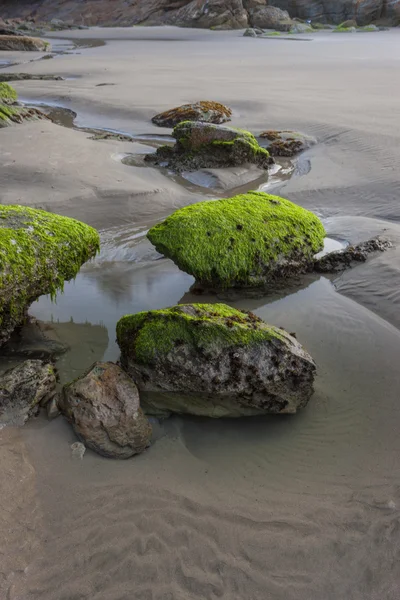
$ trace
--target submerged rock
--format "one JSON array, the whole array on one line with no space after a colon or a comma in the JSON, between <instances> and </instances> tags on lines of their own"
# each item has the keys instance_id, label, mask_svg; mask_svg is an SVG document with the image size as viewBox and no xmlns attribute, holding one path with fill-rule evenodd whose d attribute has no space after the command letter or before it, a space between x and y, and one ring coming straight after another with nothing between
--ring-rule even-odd
<instances>
[{"instance_id":1,"label":"submerged rock","mask_svg":"<svg viewBox=\"0 0 400 600\"><path fill-rule=\"evenodd\" d=\"M30 417L38 412L40 404L44 405L46 402L50 401L55 394L56 380L56 376L54 368L52 365L40 360L28 360L5 372L0 378L0 425L11 424L23 425Z\"/></svg>"},{"instance_id":2,"label":"submerged rock","mask_svg":"<svg viewBox=\"0 0 400 600\"><path fill-rule=\"evenodd\" d=\"M117 340L121 350L121 364L138 385L146 412L153 414L183 413L213 417L235 417L269 413L292 413L306 405L312 395L315 370L314 361L297 340L281 329L268 325L252 313L247 313L222 304L185 304L162 310L149 311L123 317L117 324Z\"/></svg>"},{"instance_id":3,"label":"submerged rock","mask_svg":"<svg viewBox=\"0 0 400 600\"><path fill-rule=\"evenodd\" d=\"M371 253L382 252L392 247L392 243L391 241L379 238L373 238L373 239L360 243L354 246L350 246L344 250L330 253L314 261L314 270L319 272L332 273L343 271L345 269L351 267L353 262L365 262Z\"/></svg>"},{"instance_id":4,"label":"submerged rock","mask_svg":"<svg viewBox=\"0 0 400 600\"><path fill-rule=\"evenodd\" d=\"M62 396L59 402L59 407L61 411L71 423L76 434L87 446L99 454L112 458L128 458L145 450L150 444L152 428L140 407L139 395L136 385L119 366L109 362L98 362L93 365L86 374L63 388Z\"/></svg>"},{"instance_id":5,"label":"submerged rock","mask_svg":"<svg viewBox=\"0 0 400 600\"><path fill-rule=\"evenodd\" d=\"M253 135L247 131L230 127L199 122L185 121L176 126L173 131L173 135L176 140L175 146L162 146L154 153L146 155L145 159L161 166L167 166L178 172L187 170L192 171L204 168L215 168L244 165L252 163L266 169L274 162L267 150L261 147Z\"/></svg>"},{"instance_id":6,"label":"submerged rock","mask_svg":"<svg viewBox=\"0 0 400 600\"><path fill-rule=\"evenodd\" d=\"M0 35L0 51L47 51L51 48L49 42L36 38L26 36L14 35Z\"/></svg>"},{"instance_id":7,"label":"submerged rock","mask_svg":"<svg viewBox=\"0 0 400 600\"><path fill-rule=\"evenodd\" d=\"M199 121L207 123L221 124L230 120L232 113L231 109L220 103L211 101L198 101L200 102L180 106L156 115L152 119L153 123L161 127L174 127L184 121Z\"/></svg>"},{"instance_id":8,"label":"submerged rock","mask_svg":"<svg viewBox=\"0 0 400 600\"><path fill-rule=\"evenodd\" d=\"M316 215L285 199L260 192L250 192L231 198L201 202L179 209L162 222L151 228L147 235L157 251L174 261L180 269L194 276L199 285L214 289L263 287L276 279L287 277L306 270L313 264L315 254L322 249L325 232L322 224Z\"/></svg>"},{"instance_id":9,"label":"submerged rock","mask_svg":"<svg viewBox=\"0 0 400 600\"><path fill-rule=\"evenodd\" d=\"M50 80L61 81L65 79L60 76L53 75L39 74L17 73L10 73L0 73L0 82L18 81L33 80L42 80L46 81Z\"/></svg>"},{"instance_id":10,"label":"submerged rock","mask_svg":"<svg viewBox=\"0 0 400 600\"><path fill-rule=\"evenodd\" d=\"M272 156L276 156L291 157L310 148L317 143L315 138L297 132L286 130L282 131L272 130L268 130L261 133L258 137L261 139L260 144L267 149Z\"/></svg>"},{"instance_id":11,"label":"submerged rock","mask_svg":"<svg viewBox=\"0 0 400 600\"><path fill-rule=\"evenodd\" d=\"M82 264L94 256L99 248L99 236L96 230L76 220L21 206L10 206L0 205L0 346L6 341L15 327L23 322L29 305L40 296L46 294L55 295L58 290L63 288L64 282L76 276Z\"/></svg>"}]
</instances>

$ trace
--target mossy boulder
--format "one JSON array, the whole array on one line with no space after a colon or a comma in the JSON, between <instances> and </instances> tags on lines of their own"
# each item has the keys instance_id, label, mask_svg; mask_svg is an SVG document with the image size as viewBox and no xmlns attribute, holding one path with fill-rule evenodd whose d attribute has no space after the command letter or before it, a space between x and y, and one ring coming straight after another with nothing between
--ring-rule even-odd
<instances>
[{"instance_id":1,"label":"mossy boulder","mask_svg":"<svg viewBox=\"0 0 400 600\"><path fill-rule=\"evenodd\" d=\"M301 133L288 130L279 131L275 130L267 130L259 134L260 144L267 149L271 156L292 157L308 149L316 144L316 139L310 136Z\"/></svg>"},{"instance_id":2,"label":"mossy boulder","mask_svg":"<svg viewBox=\"0 0 400 600\"><path fill-rule=\"evenodd\" d=\"M186 104L158 114L151 119L153 123L161 127L174 127L184 121L198 121L216 124L221 124L230 120L232 113L231 109L220 103L212 101L201 101L191 104Z\"/></svg>"},{"instance_id":3,"label":"mossy boulder","mask_svg":"<svg viewBox=\"0 0 400 600\"><path fill-rule=\"evenodd\" d=\"M62 290L64 282L75 277L83 263L95 255L99 248L99 236L96 230L76 220L21 206L8 206L0 205L0 346L8 339L14 328L23 322L28 308L40 295L49 294L55 296L57 290Z\"/></svg>"},{"instance_id":4,"label":"mossy boulder","mask_svg":"<svg viewBox=\"0 0 400 600\"><path fill-rule=\"evenodd\" d=\"M177 210L164 221L151 228L146 235L159 252L174 261L180 269L194 276L198 284L203 287L216 289L256 287L265 286L277 279L284 278L308 269L313 263L313 256L323 248L324 228L317 216L288 200L261 192L251 192L231 198L201 202Z\"/></svg>"},{"instance_id":5,"label":"mossy boulder","mask_svg":"<svg viewBox=\"0 0 400 600\"><path fill-rule=\"evenodd\" d=\"M253 135L247 131L226 126L189 121L185 121L175 127L172 133L177 142L173 147L163 146L157 149L156 153L146 155L146 160L161 166L166 166L178 172L187 170L191 171L203 168L215 168L239 166L246 164L254 164L266 170L273 162L267 150L261 147Z\"/></svg>"},{"instance_id":6,"label":"mossy boulder","mask_svg":"<svg viewBox=\"0 0 400 600\"><path fill-rule=\"evenodd\" d=\"M16 90L12 86L5 82L0 82L0 129L14 123L21 123L26 120L42 119L46 119L47 117L37 109L25 107L16 102L18 98Z\"/></svg>"},{"instance_id":7,"label":"mossy boulder","mask_svg":"<svg viewBox=\"0 0 400 600\"><path fill-rule=\"evenodd\" d=\"M14 35L0 35L0 51L42 51L47 52L50 48L49 42L36 38L26 36Z\"/></svg>"},{"instance_id":8,"label":"mossy boulder","mask_svg":"<svg viewBox=\"0 0 400 600\"><path fill-rule=\"evenodd\" d=\"M141 393L141 402L145 412L161 416L171 413L182 413L215 417L231 417L248 416L269 413L292 413L306 405L313 392L315 369L314 361L298 341L283 330L269 325L253 314L238 310L223 304L184 304L161 310L149 311L123 317L117 324L117 340L121 350L121 365L135 381Z\"/></svg>"}]
</instances>

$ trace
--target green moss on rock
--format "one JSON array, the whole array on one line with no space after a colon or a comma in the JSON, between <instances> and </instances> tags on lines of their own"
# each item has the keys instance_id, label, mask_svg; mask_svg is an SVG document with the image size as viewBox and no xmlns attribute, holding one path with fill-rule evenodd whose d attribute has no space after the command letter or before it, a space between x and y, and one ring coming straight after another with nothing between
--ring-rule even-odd
<instances>
[{"instance_id":1,"label":"green moss on rock","mask_svg":"<svg viewBox=\"0 0 400 600\"><path fill-rule=\"evenodd\" d=\"M83 263L95 255L99 248L99 236L96 230L76 220L21 206L8 206L0 205L0 344L6 340L14 328L23 321L27 307L42 294L50 294L54 297L57 290L62 290L65 282L75 277Z\"/></svg>"},{"instance_id":2,"label":"green moss on rock","mask_svg":"<svg viewBox=\"0 0 400 600\"><path fill-rule=\"evenodd\" d=\"M0 102L6 104L11 104L17 101L18 96L16 91L12 86L7 83L1 81L0 86Z\"/></svg>"},{"instance_id":3,"label":"green moss on rock","mask_svg":"<svg viewBox=\"0 0 400 600\"><path fill-rule=\"evenodd\" d=\"M254 136L248 131L236 128L199 122L185 121L174 127L173 133L176 143L173 147L163 146L154 153L146 156L146 160L170 167L177 171L190 170L196 170L202 168L216 168L242 165L248 163L256 164L263 168L267 168L273 162L267 150L261 147Z\"/></svg>"},{"instance_id":4,"label":"green moss on rock","mask_svg":"<svg viewBox=\"0 0 400 600\"><path fill-rule=\"evenodd\" d=\"M164 221L150 229L147 235L158 251L175 262L180 269L194 276L197 282L207 287L218 288L263 286L276 278L286 277L312 265L314 254L322 249L325 232L323 225L316 215L285 199L260 192L251 192L231 198L202 202L179 209Z\"/></svg>"},{"instance_id":5,"label":"green moss on rock","mask_svg":"<svg viewBox=\"0 0 400 600\"><path fill-rule=\"evenodd\" d=\"M224 304L192 304L188 305L178 305L167 309L148 311L122 317L117 324L117 340L122 352L134 357L137 362L147 364L168 353L179 345L188 344L200 352L216 351L231 346L241 346L268 341L274 338L284 338L281 330L268 325L254 314L235 309Z\"/></svg>"}]
</instances>

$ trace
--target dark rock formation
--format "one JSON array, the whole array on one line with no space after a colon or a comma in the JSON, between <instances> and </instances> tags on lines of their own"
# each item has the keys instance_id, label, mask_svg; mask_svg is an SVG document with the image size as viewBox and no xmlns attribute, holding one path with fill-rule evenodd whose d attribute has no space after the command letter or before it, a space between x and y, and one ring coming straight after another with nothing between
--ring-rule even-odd
<instances>
[{"instance_id":1,"label":"dark rock formation","mask_svg":"<svg viewBox=\"0 0 400 600\"><path fill-rule=\"evenodd\" d=\"M255 138L250 132L230 127L199 122L185 121L174 127L173 134L176 140L175 146L162 146L154 153L145 156L145 160L161 166L167 166L177 172L187 170L191 171L203 168L216 168L238 166L248 164L254 164L266 170L274 161L269 155L268 151L261 147Z\"/></svg>"},{"instance_id":2,"label":"dark rock formation","mask_svg":"<svg viewBox=\"0 0 400 600\"><path fill-rule=\"evenodd\" d=\"M254 15L266 7L275 7L288 12L291 18L310 19L316 22L338 24L348 19L356 19L360 26L382 18L393 25L400 24L400 0L221 0L129 0L87 0L83 2L79 0L32 0L28 2L21 0L2 0L2 17L11 17L34 18L37 24L41 22L49 22L54 18L61 21L68 27L74 22L79 25L126 25L143 24L150 25L171 24L189 27L218 28L225 29L246 28ZM28 29L35 26L35 23L27 22ZM14 30L14 24L8 26Z\"/></svg>"},{"instance_id":3,"label":"dark rock formation","mask_svg":"<svg viewBox=\"0 0 400 600\"><path fill-rule=\"evenodd\" d=\"M259 136L259 143L268 150L271 156L275 156L292 157L299 153L304 151L316 144L316 139L301 133L292 131L284 131L269 130L262 132Z\"/></svg>"},{"instance_id":4,"label":"dark rock formation","mask_svg":"<svg viewBox=\"0 0 400 600\"><path fill-rule=\"evenodd\" d=\"M19 365L10 369L0 376L0 425L11 424L23 425L30 417L38 412L40 404L44 405L54 397L56 384L56 374L53 366L40 360L27 360Z\"/></svg>"}]
</instances>

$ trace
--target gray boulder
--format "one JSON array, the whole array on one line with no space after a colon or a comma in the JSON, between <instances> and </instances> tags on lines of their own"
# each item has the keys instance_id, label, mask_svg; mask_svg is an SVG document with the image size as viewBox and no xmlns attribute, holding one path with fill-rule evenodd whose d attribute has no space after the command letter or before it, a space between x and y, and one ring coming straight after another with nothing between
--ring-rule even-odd
<instances>
[{"instance_id":1,"label":"gray boulder","mask_svg":"<svg viewBox=\"0 0 400 600\"><path fill-rule=\"evenodd\" d=\"M28 360L10 369L0 376L0 426L8 424L23 425L32 415L37 414L40 405L44 405L53 398L56 392L56 376L54 368L52 365L40 360Z\"/></svg>"},{"instance_id":2,"label":"gray boulder","mask_svg":"<svg viewBox=\"0 0 400 600\"><path fill-rule=\"evenodd\" d=\"M173 14L165 16L167 22L173 24L184 27L206 28L219 29L241 29L247 27L248 23L247 12L244 10L242 0L209 0L206 2L200 2L197 0L192 0Z\"/></svg>"},{"instance_id":3,"label":"gray boulder","mask_svg":"<svg viewBox=\"0 0 400 600\"><path fill-rule=\"evenodd\" d=\"M243 36L246 37L251 37L256 38L257 36L257 34L255 30L251 28L248 28L244 31Z\"/></svg>"},{"instance_id":4,"label":"gray boulder","mask_svg":"<svg viewBox=\"0 0 400 600\"><path fill-rule=\"evenodd\" d=\"M289 13L285 10L282 10L273 6L268 6L259 5L249 9L249 22L252 27L258 27L264 29L274 29L278 31L289 32L294 22L290 19Z\"/></svg>"},{"instance_id":5,"label":"gray boulder","mask_svg":"<svg viewBox=\"0 0 400 600\"><path fill-rule=\"evenodd\" d=\"M72 425L77 437L84 442L85 446L106 457L124 459L144 451L150 444L152 430L149 422L141 410L138 391L134 383L119 366L109 362L96 362L86 374L64 387L59 402L59 408Z\"/></svg>"},{"instance_id":6,"label":"gray boulder","mask_svg":"<svg viewBox=\"0 0 400 600\"><path fill-rule=\"evenodd\" d=\"M185 304L162 310L149 311L123 317L117 324L117 340L121 350L121 364L138 385L144 410L150 414L166 416L170 413L192 414L213 417L235 417L257 415L269 413L293 413L307 404L313 392L313 382L316 368L312 358L296 339L283 330L266 324L254 314L237 310L223 304Z\"/></svg>"}]
</instances>

